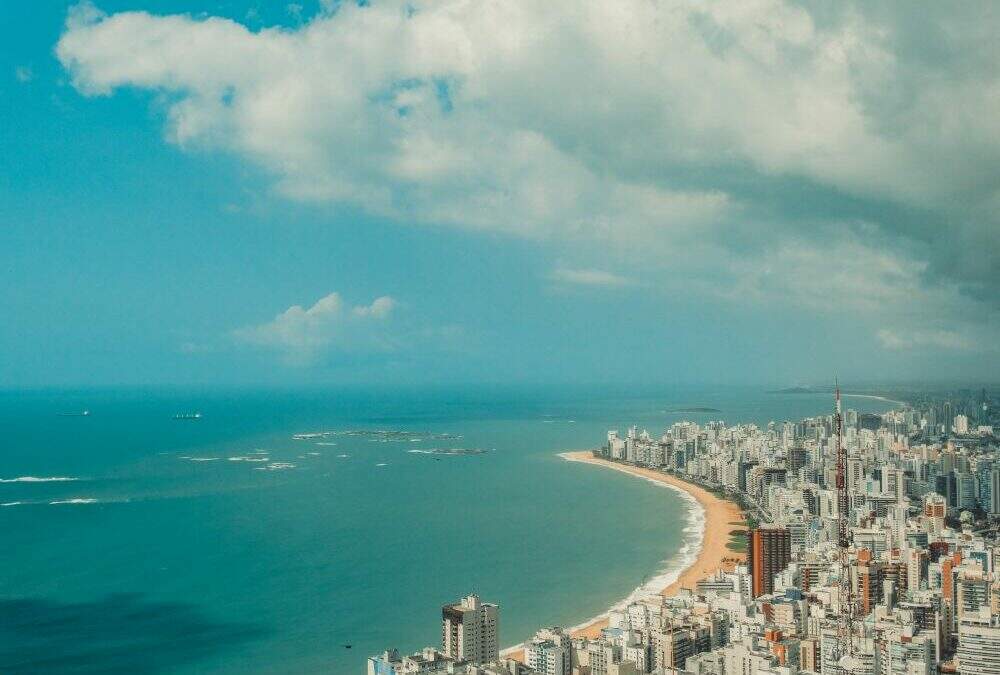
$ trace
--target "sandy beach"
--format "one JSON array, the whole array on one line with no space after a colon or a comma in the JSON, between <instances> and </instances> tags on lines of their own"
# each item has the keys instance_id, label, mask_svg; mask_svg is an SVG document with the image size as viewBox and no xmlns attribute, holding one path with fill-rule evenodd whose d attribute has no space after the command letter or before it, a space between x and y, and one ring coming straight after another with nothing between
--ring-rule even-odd
<instances>
[{"instance_id":1,"label":"sandy beach","mask_svg":"<svg viewBox=\"0 0 1000 675\"><path fill-rule=\"evenodd\" d=\"M670 596L683 588L693 589L697 581L710 575L718 570L733 565L725 560L744 559L744 554L727 549L730 530L740 527L737 523L743 521L743 513L735 503L721 499L702 487L650 469L617 463L594 457L591 451L577 451L559 454L566 460L591 464L648 479L681 489L696 499L705 511L704 536L701 549L695 561L680 573L676 581L660 591L663 596ZM573 631L574 636L596 637L608 624L608 619L602 617ZM505 656L519 660L523 659L523 650L516 649L506 652Z\"/></svg>"},{"instance_id":2,"label":"sandy beach","mask_svg":"<svg viewBox=\"0 0 1000 675\"><path fill-rule=\"evenodd\" d=\"M871 400L877 400L893 404L903 408L909 405L905 402L878 395L856 394L844 393L843 397L847 398L849 397L870 399Z\"/></svg>"}]
</instances>

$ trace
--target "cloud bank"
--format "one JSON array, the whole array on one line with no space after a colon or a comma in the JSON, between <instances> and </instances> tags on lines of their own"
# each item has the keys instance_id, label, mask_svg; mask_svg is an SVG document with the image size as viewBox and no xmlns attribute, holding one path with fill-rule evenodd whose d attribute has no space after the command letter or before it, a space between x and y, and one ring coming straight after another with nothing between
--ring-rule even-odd
<instances>
[{"instance_id":1,"label":"cloud bank","mask_svg":"<svg viewBox=\"0 0 1000 675\"><path fill-rule=\"evenodd\" d=\"M1000 288L1000 74L993 58L998 19L988 2L926 7L918 15L894 3L838 3L835 7L771 0L702 3L691 0L582 0L530 3L507 0L374 1L370 5L334 4L293 28L251 30L233 20L127 12L106 16L89 3L72 9L56 52L79 92L106 96L125 86L155 92L165 114L167 139L186 148L230 152L257 164L286 198L321 203L348 203L399 221L493 231L535 240L568 256L600 254L641 266L644 283L739 303L780 303L817 312L843 311L871 333L873 343L897 350L915 345L955 350L955 341L912 337L888 342L880 334L940 336L960 326L964 336L995 341ZM275 320L269 340L309 348L314 307Z\"/></svg>"}]
</instances>

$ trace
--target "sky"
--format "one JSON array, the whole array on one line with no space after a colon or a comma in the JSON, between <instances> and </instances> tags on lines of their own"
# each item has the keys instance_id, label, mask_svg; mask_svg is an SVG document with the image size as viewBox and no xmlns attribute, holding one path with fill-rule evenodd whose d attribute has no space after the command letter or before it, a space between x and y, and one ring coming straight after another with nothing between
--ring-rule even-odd
<instances>
[{"instance_id":1,"label":"sky","mask_svg":"<svg viewBox=\"0 0 1000 675\"><path fill-rule=\"evenodd\" d=\"M854 3L648 0L521 2L506 0L379 1L117 0L81 2L0 2L0 387L209 384L647 383L796 385L828 382L989 381L1000 376L1000 78L995 38L1000 22L996 3Z\"/></svg>"}]
</instances>

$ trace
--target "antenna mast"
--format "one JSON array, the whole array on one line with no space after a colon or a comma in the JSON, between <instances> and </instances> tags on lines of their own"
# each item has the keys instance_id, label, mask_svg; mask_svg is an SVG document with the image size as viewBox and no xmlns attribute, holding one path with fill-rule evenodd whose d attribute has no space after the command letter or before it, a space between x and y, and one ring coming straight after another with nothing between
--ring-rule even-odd
<instances>
[{"instance_id":1,"label":"antenna mast","mask_svg":"<svg viewBox=\"0 0 1000 675\"><path fill-rule=\"evenodd\" d=\"M840 563L840 595L841 615L838 628L838 646L840 659L853 656L853 636L855 605L851 579L851 567L849 558L850 534L850 516L851 504L847 476L847 455L843 440L843 420L840 391L838 382L835 389L835 411L834 422L836 442L836 482L838 502L838 548Z\"/></svg>"}]
</instances>

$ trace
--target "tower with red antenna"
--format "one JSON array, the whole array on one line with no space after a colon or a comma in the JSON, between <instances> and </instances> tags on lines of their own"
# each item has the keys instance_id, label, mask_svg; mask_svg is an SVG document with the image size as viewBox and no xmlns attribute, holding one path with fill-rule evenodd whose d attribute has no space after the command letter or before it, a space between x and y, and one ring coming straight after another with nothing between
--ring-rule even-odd
<instances>
[{"instance_id":1,"label":"tower with red antenna","mask_svg":"<svg viewBox=\"0 0 1000 675\"><path fill-rule=\"evenodd\" d=\"M851 579L851 565L849 557L850 537L850 521L851 499L848 487L847 466L847 454L843 439L843 418L839 382L835 386L835 404L834 427L836 447L836 482L838 506L837 514L838 540L838 549L840 568L840 619L838 623L838 664L842 672L850 672L855 659L853 646L855 602Z\"/></svg>"}]
</instances>

